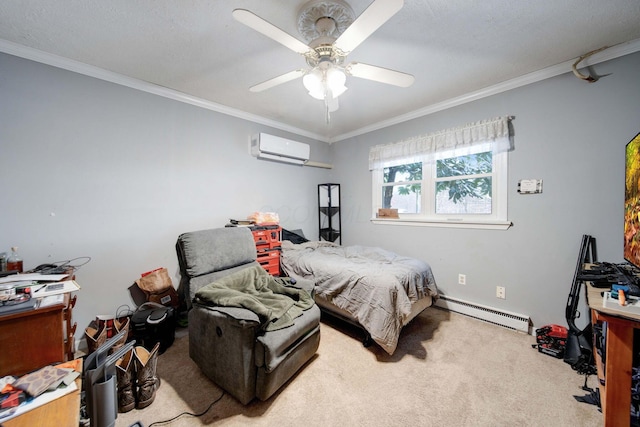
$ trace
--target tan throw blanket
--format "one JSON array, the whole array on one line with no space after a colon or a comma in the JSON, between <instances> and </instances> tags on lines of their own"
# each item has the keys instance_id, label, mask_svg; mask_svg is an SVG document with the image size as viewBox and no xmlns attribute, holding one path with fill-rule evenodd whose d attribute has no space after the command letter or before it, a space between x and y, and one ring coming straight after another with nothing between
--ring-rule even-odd
<instances>
[{"instance_id":1,"label":"tan throw blanket","mask_svg":"<svg viewBox=\"0 0 640 427\"><path fill-rule=\"evenodd\" d=\"M270 331L284 328L293 325L295 318L301 315L303 311L311 308L314 304L313 298L305 290L289 286L285 286L286 280L269 275L261 266L254 266L236 272L220 279L201 288L195 295L195 301L203 305L245 308L255 313L259 318L265 330Z\"/></svg>"}]
</instances>

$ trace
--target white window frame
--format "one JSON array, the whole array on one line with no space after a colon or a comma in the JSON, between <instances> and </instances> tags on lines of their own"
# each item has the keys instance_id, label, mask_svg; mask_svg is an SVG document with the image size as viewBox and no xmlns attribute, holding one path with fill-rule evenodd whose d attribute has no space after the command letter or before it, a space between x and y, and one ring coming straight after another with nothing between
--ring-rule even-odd
<instances>
[{"instance_id":1,"label":"white window frame","mask_svg":"<svg viewBox=\"0 0 640 427\"><path fill-rule=\"evenodd\" d=\"M493 152L492 159L493 163L492 174L492 207L491 214L435 214L435 166L436 160L446 158L478 153L491 150L490 146L482 144L471 147L464 147L438 151L422 161L423 167L421 185L421 213L417 214L399 213L399 218L377 218L378 209L382 207L382 189L384 185L384 167L378 167L371 170L372 176L372 224L461 228L474 228L506 230L513 224L508 220L508 150ZM408 156L405 163L402 158L396 160L394 164L406 164L415 163L415 158Z\"/></svg>"}]
</instances>

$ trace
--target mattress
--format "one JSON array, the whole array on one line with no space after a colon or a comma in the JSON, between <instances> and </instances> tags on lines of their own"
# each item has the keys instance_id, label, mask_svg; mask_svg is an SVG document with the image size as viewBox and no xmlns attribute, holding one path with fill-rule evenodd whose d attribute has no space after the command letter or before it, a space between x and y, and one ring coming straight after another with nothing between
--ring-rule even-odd
<instances>
[{"instance_id":1,"label":"mattress","mask_svg":"<svg viewBox=\"0 0 640 427\"><path fill-rule=\"evenodd\" d=\"M288 241L282 241L282 268L284 273L297 279L311 280L315 287L316 300L321 308L329 309L353 319L368 332L373 340L390 355L395 351L402 327L433 302L437 295L437 287L430 266L424 261L399 255L381 248L364 246L340 246L333 243L324 241L295 244Z\"/></svg>"}]
</instances>

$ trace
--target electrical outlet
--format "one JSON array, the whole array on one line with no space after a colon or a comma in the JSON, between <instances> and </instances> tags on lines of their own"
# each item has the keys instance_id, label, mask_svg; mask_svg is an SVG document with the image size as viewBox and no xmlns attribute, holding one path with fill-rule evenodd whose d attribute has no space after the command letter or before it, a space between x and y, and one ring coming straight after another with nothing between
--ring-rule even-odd
<instances>
[{"instance_id":1,"label":"electrical outlet","mask_svg":"<svg viewBox=\"0 0 640 427\"><path fill-rule=\"evenodd\" d=\"M466 285L466 275L464 274L459 274L458 277L458 284L462 285Z\"/></svg>"},{"instance_id":2,"label":"electrical outlet","mask_svg":"<svg viewBox=\"0 0 640 427\"><path fill-rule=\"evenodd\" d=\"M506 294L505 287L499 286L497 286L496 289L496 297L500 299L506 299Z\"/></svg>"}]
</instances>

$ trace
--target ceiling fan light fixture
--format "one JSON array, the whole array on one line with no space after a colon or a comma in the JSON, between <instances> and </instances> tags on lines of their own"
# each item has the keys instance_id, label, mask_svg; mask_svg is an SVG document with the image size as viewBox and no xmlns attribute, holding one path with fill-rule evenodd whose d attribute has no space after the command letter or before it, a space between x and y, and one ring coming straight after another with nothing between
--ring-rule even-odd
<instances>
[{"instance_id":1,"label":"ceiling fan light fixture","mask_svg":"<svg viewBox=\"0 0 640 427\"><path fill-rule=\"evenodd\" d=\"M354 62L344 65L346 57L367 38L402 8L405 0L374 0L355 20L353 11L344 0L310 0L300 9L298 17L298 29L308 42L308 46L276 26L247 10L237 8L233 12L234 18L247 26L305 57L309 70L295 70L250 87L251 92L259 92L302 76L304 86L312 98L325 101L327 123L330 123L330 113L338 110L338 97L347 90L346 83L347 75L402 87L409 87L415 80L412 75L377 66Z\"/></svg>"},{"instance_id":2,"label":"ceiling fan light fixture","mask_svg":"<svg viewBox=\"0 0 640 427\"><path fill-rule=\"evenodd\" d=\"M335 99L347 90L346 84L346 74L339 68L333 67L323 70L319 67L317 67L303 77L303 84L309 93L309 95L316 99L324 100L329 96Z\"/></svg>"},{"instance_id":3,"label":"ceiling fan light fixture","mask_svg":"<svg viewBox=\"0 0 640 427\"><path fill-rule=\"evenodd\" d=\"M322 91L310 91L308 92L310 96L318 100L324 100L325 98L325 94L324 90L320 90Z\"/></svg>"},{"instance_id":4,"label":"ceiling fan light fixture","mask_svg":"<svg viewBox=\"0 0 640 427\"><path fill-rule=\"evenodd\" d=\"M325 88L324 88L322 71L315 67L311 72L307 73L303 78L303 84L311 96L315 98L320 100L324 99L324 94Z\"/></svg>"},{"instance_id":5,"label":"ceiling fan light fixture","mask_svg":"<svg viewBox=\"0 0 640 427\"><path fill-rule=\"evenodd\" d=\"M342 86L335 89L332 89L332 94L334 98L337 98L345 92L348 88L346 86Z\"/></svg>"},{"instance_id":6,"label":"ceiling fan light fixture","mask_svg":"<svg viewBox=\"0 0 640 427\"><path fill-rule=\"evenodd\" d=\"M334 68L329 68L326 72L326 80L327 88L332 91L333 97L336 98L346 91L347 89L345 85L346 81L346 75L343 71L338 68L332 67Z\"/></svg>"}]
</instances>

